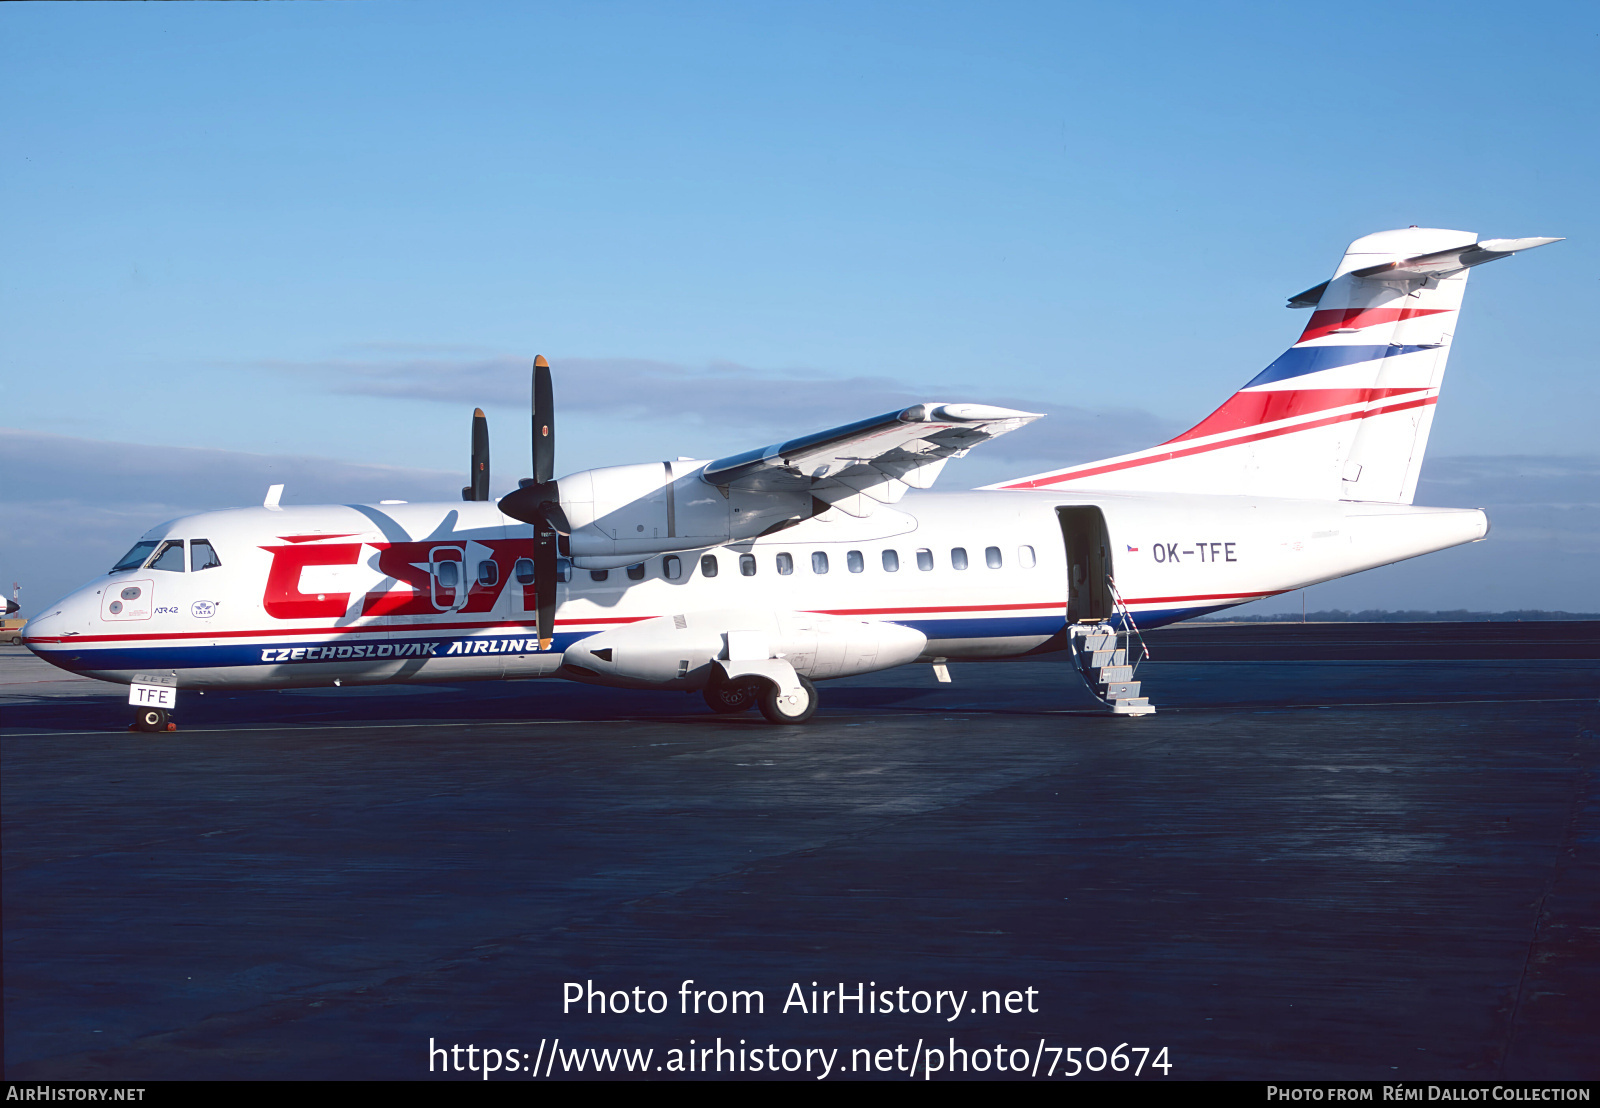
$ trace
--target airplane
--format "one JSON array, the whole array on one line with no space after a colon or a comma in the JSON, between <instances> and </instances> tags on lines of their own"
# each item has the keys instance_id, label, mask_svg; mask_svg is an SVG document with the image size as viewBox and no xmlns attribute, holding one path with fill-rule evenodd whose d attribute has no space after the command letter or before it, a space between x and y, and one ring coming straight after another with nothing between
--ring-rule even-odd
<instances>
[{"instance_id":1,"label":"airplane","mask_svg":"<svg viewBox=\"0 0 1600 1108\"><path fill-rule=\"evenodd\" d=\"M13 583L13 597L0 597L0 643L11 645L22 645L21 627L25 621L13 621L9 618L20 610L20 603L17 597L20 587L17 583Z\"/></svg>"},{"instance_id":2,"label":"airplane","mask_svg":"<svg viewBox=\"0 0 1600 1108\"><path fill-rule=\"evenodd\" d=\"M658 461L593 469L555 478L553 377L543 356L533 366L533 476L492 502L486 420L474 412L471 479L458 502L285 506L277 484L261 506L195 514L153 527L105 574L68 595L27 624L25 642L37 656L74 673L129 685L137 730L168 731L179 691L560 677L605 686L698 692L715 712L760 711L772 724L801 724L818 709L817 681L923 662L948 681L948 664L1064 653L1109 712L1136 717L1155 710L1134 679L1146 630L1486 537L1490 525L1482 510L1414 506L1414 493L1470 269L1559 239L1479 239L1473 232L1413 227L1367 235L1350 244L1330 279L1290 298L1288 307L1312 310L1298 341L1194 427L1149 449L958 492L928 491L948 461L1039 418L1039 414L979 404L930 401L719 459Z\"/></svg>"}]
</instances>

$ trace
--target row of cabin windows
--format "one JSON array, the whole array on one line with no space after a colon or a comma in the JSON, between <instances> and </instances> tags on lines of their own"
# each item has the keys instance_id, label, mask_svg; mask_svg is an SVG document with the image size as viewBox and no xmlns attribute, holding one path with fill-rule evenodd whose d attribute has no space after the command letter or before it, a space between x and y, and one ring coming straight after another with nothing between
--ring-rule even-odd
<instances>
[{"instance_id":1,"label":"row of cabin windows","mask_svg":"<svg viewBox=\"0 0 1600 1108\"><path fill-rule=\"evenodd\" d=\"M112 568L111 573L141 569L147 569L181 573L185 571L185 539L141 540ZM205 539L188 540L188 569L192 572L219 567L221 562L212 545Z\"/></svg>"},{"instance_id":2,"label":"row of cabin windows","mask_svg":"<svg viewBox=\"0 0 1600 1108\"><path fill-rule=\"evenodd\" d=\"M173 572L185 572L185 539L139 541L112 569L112 573L143 568ZM221 566L220 559L207 539L188 540L188 570L194 572ZM435 572L441 587L458 588L463 567L453 560L436 563ZM476 566L476 584L490 589L499 583L498 563L485 559ZM528 586L535 582L535 566L531 558L518 558L512 572L519 585ZM663 558L663 576L670 580L682 579L682 559L675 554ZM845 556L846 567L850 573L863 573L867 563L862 550L849 550ZM913 554L919 571L932 571L936 565L933 550L921 547ZM814 574L827 574L830 570L829 554L821 550L812 552L809 563ZM752 552L738 555L739 574L748 577L757 575L757 558ZM794 556L788 552L779 552L774 561L778 575L792 575L795 571ZM720 572L717 555L707 554L700 558L701 576L714 579ZM885 572L898 572L901 566L899 553L891 548L881 551L881 565ZM970 562L966 548L956 547L950 550L951 569L968 570ZM1001 548L991 545L984 550L984 564L991 569L1004 568ZM1024 545L1017 548L1017 565L1030 569L1037 563L1033 547ZM636 582L647 576L644 562L626 568L626 577ZM608 570L594 570L589 573L594 582L609 579Z\"/></svg>"},{"instance_id":3,"label":"row of cabin windows","mask_svg":"<svg viewBox=\"0 0 1600 1108\"><path fill-rule=\"evenodd\" d=\"M669 580L680 580L683 574L682 559L675 554L663 557L663 576ZM863 573L866 568L866 557L861 550L848 550L845 555L846 569L852 573ZM820 550L810 553L810 567L813 574L827 574L830 570L829 553ZM927 572L935 568L935 553L929 548L919 548L914 553L917 570ZM758 569L757 557L752 552L738 555L738 569L741 576L756 576ZM954 547L949 554L951 569L966 571L971 563L966 547ZM989 546L984 549L984 565L991 570L1004 567L1004 554L999 546ZM779 552L775 558L775 570L780 575L792 575L795 571L795 558L790 552ZM721 572L717 555L707 554L701 557L699 566L702 577L714 578ZM897 550L886 549L881 552L881 565L885 572L898 572L902 566L900 556ZM1024 545L1017 547L1016 564L1022 568L1033 568L1037 560L1033 546ZM627 568L629 580L642 580L647 575L644 562ZM592 570L589 575L593 581L606 581L610 575L608 570Z\"/></svg>"}]
</instances>

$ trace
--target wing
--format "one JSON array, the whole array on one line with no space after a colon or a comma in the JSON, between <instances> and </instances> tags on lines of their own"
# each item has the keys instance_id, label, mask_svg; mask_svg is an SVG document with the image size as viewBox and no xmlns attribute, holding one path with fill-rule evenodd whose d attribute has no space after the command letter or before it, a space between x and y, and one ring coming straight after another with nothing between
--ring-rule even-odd
<instances>
[{"instance_id":1,"label":"wing","mask_svg":"<svg viewBox=\"0 0 1600 1108\"><path fill-rule=\"evenodd\" d=\"M704 480L719 487L766 491L809 491L812 496L854 515L867 515L876 503L896 503L909 488L929 488L949 458L962 456L973 447L1040 418L1040 414L984 405L925 403L714 461L704 470Z\"/></svg>"}]
</instances>

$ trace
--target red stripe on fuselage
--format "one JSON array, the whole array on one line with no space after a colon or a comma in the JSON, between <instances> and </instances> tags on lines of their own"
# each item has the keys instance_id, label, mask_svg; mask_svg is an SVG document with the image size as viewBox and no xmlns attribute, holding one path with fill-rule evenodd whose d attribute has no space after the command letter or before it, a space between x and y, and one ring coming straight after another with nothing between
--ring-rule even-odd
<instances>
[{"instance_id":1,"label":"red stripe on fuselage","mask_svg":"<svg viewBox=\"0 0 1600 1108\"><path fill-rule=\"evenodd\" d=\"M238 638L266 638L317 635L388 634L399 632L429 632L449 630L485 630L497 628L516 628L534 634L536 625L525 621L498 621L483 623L335 626L304 628L278 628L232 631L178 632L148 634L104 635L88 635L30 638L28 642L70 644L90 642L150 641ZM557 625L625 624L655 617L638 616L634 617L602 617L557 621Z\"/></svg>"},{"instance_id":2,"label":"red stripe on fuselage","mask_svg":"<svg viewBox=\"0 0 1600 1108\"><path fill-rule=\"evenodd\" d=\"M532 634L536 625L521 621L501 621L485 623L338 626L306 628L107 635L87 635L29 639L36 643L57 643L67 645L90 642L163 641L173 640L378 634L402 632L432 632L450 630L490 630L498 628L516 628ZM827 610L812 609L819 614L844 615L897 612L906 613L1001 611L1063 607L1065 601L1051 601L1046 603ZM556 627L570 629L577 626L626 624L659 617L646 615L623 617L604 617L557 620Z\"/></svg>"},{"instance_id":3,"label":"red stripe on fuselage","mask_svg":"<svg viewBox=\"0 0 1600 1108\"><path fill-rule=\"evenodd\" d=\"M1437 403L1437 396L1428 396L1420 399L1348 413L1309 422L1237 437L1221 442L1165 452L1141 458L1136 458L1043 478L999 486L1002 490L1013 491L1048 489L1060 484L1106 473L1162 462L1335 424L1341 422L1394 412Z\"/></svg>"},{"instance_id":4,"label":"red stripe on fuselage","mask_svg":"<svg viewBox=\"0 0 1600 1108\"><path fill-rule=\"evenodd\" d=\"M844 609L809 609L817 614L832 615L863 615L896 613L903 614L952 613L963 612L990 612L1065 608L1065 599L1043 603L988 605L948 605L921 607L895 607Z\"/></svg>"},{"instance_id":5,"label":"red stripe on fuselage","mask_svg":"<svg viewBox=\"0 0 1600 1108\"><path fill-rule=\"evenodd\" d=\"M433 632L451 630L493 630L499 628L514 628L531 633L531 624L514 621L394 626L365 626L171 633L58 637L29 639L31 643L70 645L94 642L163 642L172 640L343 635L403 632ZM848 609L805 609L816 614L840 616L945 614L1039 610L1065 610L1064 599L1037 603L862 608ZM1181 603L1233 599L1238 600L1253 599L1277 594L1278 590L1127 599L1125 604ZM607 617L558 621L557 626L569 627L602 624L627 624L660 617L643 615L628 617Z\"/></svg>"}]
</instances>

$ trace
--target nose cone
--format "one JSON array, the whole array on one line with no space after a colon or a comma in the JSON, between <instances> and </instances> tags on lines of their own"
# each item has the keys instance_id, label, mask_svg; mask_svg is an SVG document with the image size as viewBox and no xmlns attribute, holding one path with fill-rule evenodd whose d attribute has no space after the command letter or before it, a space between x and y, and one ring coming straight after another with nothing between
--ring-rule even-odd
<instances>
[{"instance_id":1,"label":"nose cone","mask_svg":"<svg viewBox=\"0 0 1600 1108\"><path fill-rule=\"evenodd\" d=\"M31 618L23 628L23 642L31 648L59 639L67 628L68 621L64 617L62 604L52 605L49 613Z\"/></svg>"},{"instance_id":2,"label":"nose cone","mask_svg":"<svg viewBox=\"0 0 1600 1108\"><path fill-rule=\"evenodd\" d=\"M97 591L91 585L45 607L41 614L30 619L23 629L23 644L39 657L73 673L79 669L77 653L71 649L76 640L91 631Z\"/></svg>"}]
</instances>

